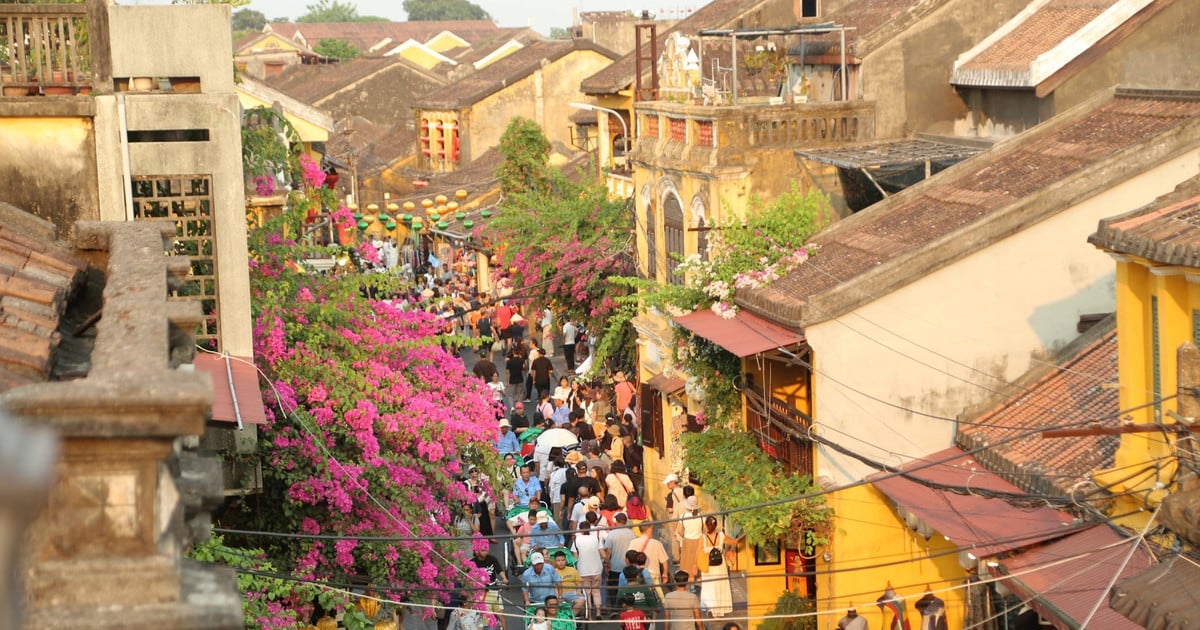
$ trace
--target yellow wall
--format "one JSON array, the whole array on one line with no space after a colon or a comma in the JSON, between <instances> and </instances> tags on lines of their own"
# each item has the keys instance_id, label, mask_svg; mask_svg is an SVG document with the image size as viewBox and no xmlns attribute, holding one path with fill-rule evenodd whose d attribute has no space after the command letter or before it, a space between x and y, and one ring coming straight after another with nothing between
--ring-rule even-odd
<instances>
[{"instance_id":1,"label":"yellow wall","mask_svg":"<svg viewBox=\"0 0 1200 630\"><path fill-rule=\"evenodd\" d=\"M443 62L444 58L419 45L410 45L400 50L397 54L406 59L428 70Z\"/></svg>"},{"instance_id":2,"label":"yellow wall","mask_svg":"<svg viewBox=\"0 0 1200 630\"><path fill-rule=\"evenodd\" d=\"M1157 266L1145 260L1122 256L1118 258L1116 278L1120 409L1127 409L1147 405L1156 397L1170 396L1177 391L1177 349L1181 344L1193 342L1194 311L1200 309L1200 286L1189 281L1187 273L1196 269ZM1112 490L1117 493L1129 490L1152 490L1156 482L1170 483L1175 468L1171 443L1160 433L1142 433L1123 436L1112 470L1096 473L1100 485L1114 484ZM1177 408L1177 402L1171 399L1156 407L1152 405L1127 412L1126 417L1138 424L1161 422L1169 424L1174 422L1169 413ZM1120 498L1112 513L1121 514L1142 507L1155 507L1162 497L1160 492ZM1157 461L1163 462L1163 468L1146 470Z\"/></svg>"},{"instance_id":3,"label":"yellow wall","mask_svg":"<svg viewBox=\"0 0 1200 630\"><path fill-rule=\"evenodd\" d=\"M292 112L285 110L283 115L296 130L301 140L305 143L307 152L314 157L318 155L312 149L311 144L317 142L327 142L329 138L329 130L308 121L296 115ZM273 103L266 102L239 89L236 94L243 108L248 109L259 107L273 107Z\"/></svg>"},{"instance_id":4,"label":"yellow wall","mask_svg":"<svg viewBox=\"0 0 1200 630\"><path fill-rule=\"evenodd\" d=\"M958 563L956 548L936 532L928 541L908 528L896 512L890 499L869 484L832 492L827 498L838 516L828 549L833 559L831 563L818 562L817 592L820 599L818 629L832 629L848 607L854 605L873 628L886 628L887 624L875 602L890 582L898 595L905 597L907 613L915 629L918 625L919 617L912 605L929 587L946 603L948 628L962 628L965 609L965 589L939 591L964 585L967 575Z\"/></svg>"},{"instance_id":5,"label":"yellow wall","mask_svg":"<svg viewBox=\"0 0 1200 630\"><path fill-rule=\"evenodd\" d=\"M471 45L467 41L456 35L448 31L443 31L429 40L424 45L429 48L440 53L444 53L448 50L467 46Z\"/></svg>"},{"instance_id":6,"label":"yellow wall","mask_svg":"<svg viewBox=\"0 0 1200 630\"><path fill-rule=\"evenodd\" d=\"M304 50L300 45L292 41L282 37L276 33L270 33L266 37L244 49L237 51L240 54L249 51L274 50L289 50L300 51Z\"/></svg>"}]
</instances>

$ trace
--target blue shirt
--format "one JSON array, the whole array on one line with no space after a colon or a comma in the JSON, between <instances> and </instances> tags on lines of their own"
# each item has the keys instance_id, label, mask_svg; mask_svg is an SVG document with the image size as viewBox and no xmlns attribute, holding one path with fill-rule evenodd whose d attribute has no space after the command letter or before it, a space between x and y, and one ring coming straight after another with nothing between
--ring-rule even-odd
<instances>
[{"instance_id":1,"label":"blue shirt","mask_svg":"<svg viewBox=\"0 0 1200 630\"><path fill-rule=\"evenodd\" d=\"M564 543L563 537L560 529L555 522L549 521L545 530L542 529L540 524L535 524L531 527L529 536L531 546L545 548L562 547Z\"/></svg>"},{"instance_id":2,"label":"blue shirt","mask_svg":"<svg viewBox=\"0 0 1200 630\"><path fill-rule=\"evenodd\" d=\"M655 583L648 569L642 568L642 574L643 580L646 585L653 586ZM628 581L623 572L618 576L618 586L622 587L628 585Z\"/></svg>"},{"instance_id":3,"label":"blue shirt","mask_svg":"<svg viewBox=\"0 0 1200 630\"><path fill-rule=\"evenodd\" d=\"M542 489L540 481L537 477L531 476L528 483L519 478L515 481L513 491L517 504L522 507L528 508L530 498L540 493Z\"/></svg>"},{"instance_id":4,"label":"blue shirt","mask_svg":"<svg viewBox=\"0 0 1200 630\"><path fill-rule=\"evenodd\" d=\"M568 406L564 404L555 409L551 417L556 426L561 426L569 423L569 418L570 410Z\"/></svg>"},{"instance_id":5,"label":"blue shirt","mask_svg":"<svg viewBox=\"0 0 1200 630\"><path fill-rule=\"evenodd\" d=\"M543 564L541 576L537 574L533 566L528 567L521 576L522 587L528 594L531 603L544 603L546 597L553 595L557 596L557 587L561 582L561 578L555 568L548 564Z\"/></svg>"},{"instance_id":6,"label":"blue shirt","mask_svg":"<svg viewBox=\"0 0 1200 630\"><path fill-rule=\"evenodd\" d=\"M499 454L503 455L507 453L512 453L519 454L521 450L521 445L519 440L515 433L510 430L502 433L496 444Z\"/></svg>"}]
</instances>

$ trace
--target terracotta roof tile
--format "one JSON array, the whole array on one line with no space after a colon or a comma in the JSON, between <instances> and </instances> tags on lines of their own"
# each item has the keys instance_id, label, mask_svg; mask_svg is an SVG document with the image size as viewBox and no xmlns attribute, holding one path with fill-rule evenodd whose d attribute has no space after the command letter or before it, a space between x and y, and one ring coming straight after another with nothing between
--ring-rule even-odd
<instances>
[{"instance_id":1,"label":"terracotta roof tile","mask_svg":"<svg viewBox=\"0 0 1200 630\"><path fill-rule=\"evenodd\" d=\"M1028 492L1068 496L1077 483L1090 481L1092 472L1111 466L1120 436L1097 436L1070 438L1044 438L1031 430L1091 419L1104 426L1117 426L1121 421L1114 416L1119 410L1118 389L1113 386L1118 380L1117 345L1115 318L1109 317L1094 326L1079 342L1068 347L1054 362L1035 369L1020 381L1025 387L1015 394L995 403L983 412L965 417L956 440L965 449L990 446L975 456L989 468Z\"/></svg>"},{"instance_id":2,"label":"terracotta roof tile","mask_svg":"<svg viewBox=\"0 0 1200 630\"><path fill-rule=\"evenodd\" d=\"M1100 221L1099 230L1088 238L1090 242L1113 252L1136 255L1164 265L1200 266L1200 177L1191 180L1174 194L1165 196L1154 203L1129 213Z\"/></svg>"},{"instance_id":3,"label":"terracotta roof tile","mask_svg":"<svg viewBox=\"0 0 1200 630\"><path fill-rule=\"evenodd\" d=\"M914 13L915 9L924 4L940 4L942 0L880 0L853 0L831 14L824 21L832 22L852 29L844 32L848 55L861 57L870 51L860 49L860 43L877 30L897 18ZM835 33L805 38L805 55L839 54L840 35Z\"/></svg>"},{"instance_id":4,"label":"terracotta roof tile","mask_svg":"<svg viewBox=\"0 0 1200 630\"><path fill-rule=\"evenodd\" d=\"M1118 1L1116 0L1052 0L1022 22L1006 36L978 54L961 67L968 69L1023 70L1040 55L1048 51L1085 26Z\"/></svg>"},{"instance_id":5,"label":"terracotta roof tile","mask_svg":"<svg viewBox=\"0 0 1200 630\"><path fill-rule=\"evenodd\" d=\"M1187 95L1121 91L1094 106L1094 110L1059 121L1048 122L1041 133L1015 139L998 148L965 161L929 181L928 185L910 189L883 201L848 220L834 225L810 239L818 248L813 260L765 288L741 293L738 302L789 327L799 328L841 313L804 313L803 304L885 264L901 265L906 255L951 235L965 232L996 218L1018 201L1022 202L1066 178L1092 167L1119 151L1149 141L1200 113L1200 100ZM896 280L893 289L906 282Z\"/></svg>"},{"instance_id":6,"label":"terracotta roof tile","mask_svg":"<svg viewBox=\"0 0 1200 630\"><path fill-rule=\"evenodd\" d=\"M48 379L53 353L60 341L58 327L60 318L86 267L85 263L56 244L43 242L36 237L2 226L32 221L31 216L11 206L0 204L0 390Z\"/></svg>"}]
</instances>

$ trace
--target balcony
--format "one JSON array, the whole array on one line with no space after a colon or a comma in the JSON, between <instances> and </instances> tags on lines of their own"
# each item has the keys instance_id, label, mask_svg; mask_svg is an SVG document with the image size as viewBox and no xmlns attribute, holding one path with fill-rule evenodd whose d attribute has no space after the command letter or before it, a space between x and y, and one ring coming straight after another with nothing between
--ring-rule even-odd
<instances>
[{"instance_id":1,"label":"balcony","mask_svg":"<svg viewBox=\"0 0 1200 630\"><path fill-rule=\"evenodd\" d=\"M644 163L672 163L686 168L709 169L725 166L736 167L747 163L750 152L828 147L874 140L875 101L856 100L830 102L785 104L765 103L741 104L736 106L688 104L660 101L638 102L634 109L639 131L631 157Z\"/></svg>"},{"instance_id":2,"label":"balcony","mask_svg":"<svg viewBox=\"0 0 1200 630\"><path fill-rule=\"evenodd\" d=\"M19 97L55 95L87 95L95 91L111 91L111 73L107 52L107 30L94 27L106 23L105 10L103 3L91 2L85 4L46 4L42 5L0 4L0 88L4 97ZM102 49L106 54L95 54Z\"/></svg>"}]
</instances>

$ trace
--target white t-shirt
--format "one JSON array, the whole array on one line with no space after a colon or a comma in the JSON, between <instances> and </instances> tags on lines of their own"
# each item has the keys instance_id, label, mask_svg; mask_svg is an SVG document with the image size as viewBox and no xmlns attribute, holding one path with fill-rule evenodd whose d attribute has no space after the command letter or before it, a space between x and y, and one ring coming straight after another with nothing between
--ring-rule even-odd
<instances>
[{"instance_id":1,"label":"white t-shirt","mask_svg":"<svg viewBox=\"0 0 1200 630\"><path fill-rule=\"evenodd\" d=\"M563 345L574 345L576 341L577 328L572 322L568 321L563 328Z\"/></svg>"},{"instance_id":2,"label":"white t-shirt","mask_svg":"<svg viewBox=\"0 0 1200 630\"><path fill-rule=\"evenodd\" d=\"M578 532L574 538L574 544L577 561L576 568L582 577L600 575L603 570L603 563L600 551L601 541L594 531L586 535Z\"/></svg>"},{"instance_id":3,"label":"white t-shirt","mask_svg":"<svg viewBox=\"0 0 1200 630\"><path fill-rule=\"evenodd\" d=\"M562 494L561 490L567 478L567 467L562 467L551 472L549 482L550 502L555 503L562 501Z\"/></svg>"}]
</instances>

